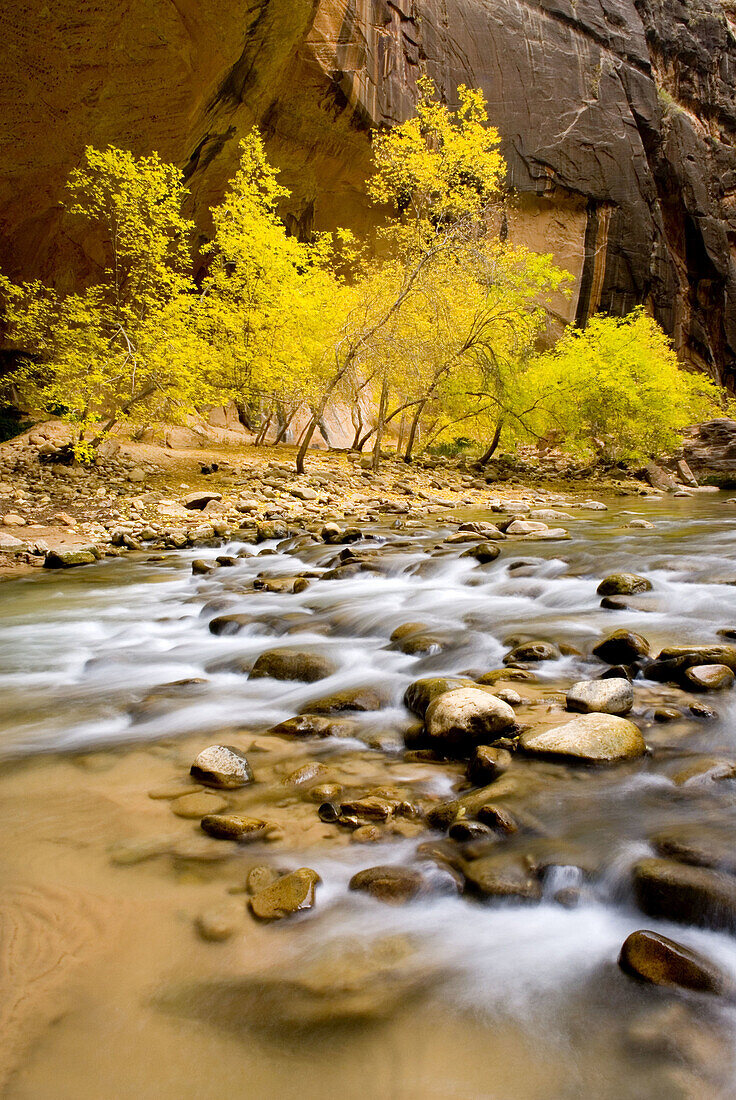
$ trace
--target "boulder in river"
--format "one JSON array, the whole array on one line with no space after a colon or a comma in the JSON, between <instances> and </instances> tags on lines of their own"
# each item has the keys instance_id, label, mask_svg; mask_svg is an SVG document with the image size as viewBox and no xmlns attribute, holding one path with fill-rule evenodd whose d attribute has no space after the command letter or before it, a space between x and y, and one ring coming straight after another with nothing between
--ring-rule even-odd
<instances>
[{"instance_id":1,"label":"boulder in river","mask_svg":"<svg viewBox=\"0 0 736 1100\"><path fill-rule=\"evenodd\" d=\"M490 783L509 768L512 762L512 755L507 749L485 745L480 745L475 750L468 764L468 777L476 786L482 786Z\"/></svg>"},{"instance_id":2,"label":"boulder in river","mask_svg":"<svg viewBox=\"0 0 736 1100\"><path fill-rule=\"evenodd\" d=\"M423 885L423 876L415 869L398 865L388 865L368 868L357 873L350 878L349 889L366 892L376 899L393 904L402 904L411 900L419 894Z\"/></svg>"},{"instance_id":3,"label":"boulder in river","mask_svg":"<svg viewBox=\"0 0 736 1100\"><path fill-rule=\"evenodd\" d=\"M553 643L545 641L530 641L515 646L504 658L504 665L519 662L538 662L558 659L561 654L560 648Z\"/></svg>"},{"instance_id":4,"label":"boulder in river","mask_svg":"<svg viewBox=\"0 0 736 1100\"><path fill-rule=\"evenodd\" d=\"M652 583L646 578L639 575L627 573L616 573L608 576L601 581L597 588L597 593L602 596L625 595L630 595L652 590Z\"/></svg>"},{"instance_id":5,"label":"boulder in river","mask_svg":"<svg viewBox=\"0 0 736 1100\"><path fill-rule=\"evenodd\" d=\"M623 629L613 632L600 641L593 649L593 654L601 660L611 665L626 665L636 661L642 657L648 656L650 649L648 641L640 634Z\"/></svg>"},{"instance_id":6,"label":"boulder in river","mask_svg":"<svg viewBox=\"0 0 736 1100\"><path fill-rule=\"evenodd\" d=\"M714 644L712 645L673 646L664 648L657 656L657 662L678 662L680 668L685 669L697 665L723 664L736 673L736 646L724 644Z\"/></svg>"},{"instance_id":7,"label":"boulder in river","mask_svg":"<svg viewBox=\"0 0 736 1100\"><path fill-rule=\"evenodd\" d=\"M474 687L455 689L437 696L428 707L425 716L425 730L430 739L440 742L443 746L464 752L491 736L516 728L516 718L513 709L484 689Z\"/></svg>"},{"instance_id":8,"label":"boulder in river","mask_svg":"<svg viewBox=\"0 0 736 1100\"><path fill-rule=\"evenodd\" d=\"M481 542L462 552L460 556L464 558L473 558L481 565L490 563L496 560L499 556L501 551L499 546L492 542Z\"/></svg>"},{"instance_id":9,"label":"boulder in river","mask_svg":"<svg viewBox=\"0 0 736 1100\"><path fill-rule=\"evenodd\" d=\"M683 678L683 685L695 691L717 691L730 688L734 682L734 673L726 664L704 664L702 665L694 665L685 670Z\"/></svg>"},{"instance_id":10,"label":"boulder in river","mask_svg":"<svg viewBox=\"0 0 736 1100\"><path fill-rule=\"evenodd\" d=\"M488 897L497 897L527 900L539 900L543 894L538 877L529 868L527 862L521 854L504 852L490 854L463 864L462 869L467 884L473 891Z\"/></svg>"},{"instance_id":11,"label":"boulder in river","mask_svg":"<svg viewBox=\"0 0 736 1100\"><path fill-rule=\"evenodd\" d=\"M320 698L309 703L309 711L314 714L321 715L353 711L358 712L367 712L379 710L390 702L390 693L381 687L368 685L352 689L345 689Z\"/></svg>"},{"instance_id":12,"label":"boulder in river","mask_svg":"<svg viewBox=\"0 0 736 1100\"><path fill-rule=\"evenodd\" d=\"M315 897L315 887L321 880L317 872L310 868L300 868L281 877L252 896L249 903L253 914L260 920L277 920L313 907Z\"/></svg>"},{"instance_id":13,"label":"boulder in river","mask_svg":"<svg viewBox=\"0 0 736 1100\"><path fill-rule=\"evenodd\" d=\"M337 671L337 664L329 658L322 654L293 647L285 647L262 652L256 660L250 674L250 678L270 677L282 681L298 681L312 683L328 677Z\"/></svg>"},{"instance_id":14,"label":"boulder in river","mask_svg":"<svg viewBox=\"0 0 736 1100\"><path fill-rule=\"evenodd\" d=\"M645 752L645 744L639 729L631 721L618 716L600 713L589 713L551 729L529 730L522 733L519 746L532 755L584 763L608 763L638 757Z\"/></svg>"},{"instance_id":15,"label":"boulder in river","mask_svg":"<svg viewBox=\"0 0 736 1100\"><path fill-rule=\"evenodd\" d=\"M635 896L640 909L649 916L677 922L733 931L736 927L736 877L712 870L680 863L675 860L651 857L641 860L633 867L633 880Z\"/></svg>"},{"instance_id":16,"label":"boulder in river","mask_svg":"<svg viewBox=\"0 0 736 1100\"><path fill-rule=\"evenodd\" d=\"M207 786L225 789L233 789L245 786L253 782L253 774L245 754L236 748L223 745L211 745L198 754L190 769L191 776Z\"/></svg>"},{"instance_id":17,"label":"boulder in river","mask_svg":"<svg viewBox=\"0 0 736 1100\"><path fill-rule=\"evenodd\" d=\"M416 680L409 685L404 694L404 704L411 712L423 717L429 705L435 698L444 693L456 689L476 686L475 682L471 679L456 677L427 677Z\"/></svg>"},{"instance_id":18,"label":"boulder in river","mask_svg":"<svg viewBox=\"0 0 736 1100\"><path fill-rule=\"evenodd\" d=\"M628 936L622 947L619 959L619 967L630 975L653 985L679 987L700 992L722 995L734 995L734 984L730 977L703 955L671 939L649 930L638 930Z\"/></svg>"},{"instance_id":19,"label":"boulder in river","mask_svg":"<svg viewBox=\"0 0 736 1100\"><path fill-rule=\"evenodd\" d=\"M572 711L597 712L615 715L626 715L633 707L634 695L632 686L628 679L618 678L605 678L607 679L581 681L573 685L566 694L567 709Z\"/></svg>"},{"instance_id":20,"label":"boulder in river","mask_svg":"<svg viewBox=\"0 0 736 1100\"><path fill-rule=\"evenodd\" d=\"M200 826L209 835L218 839L234 840L242 843L263 839L269 826L264 820L233 814L210 813L201 818Z\"/></svg>"}]
</instances>

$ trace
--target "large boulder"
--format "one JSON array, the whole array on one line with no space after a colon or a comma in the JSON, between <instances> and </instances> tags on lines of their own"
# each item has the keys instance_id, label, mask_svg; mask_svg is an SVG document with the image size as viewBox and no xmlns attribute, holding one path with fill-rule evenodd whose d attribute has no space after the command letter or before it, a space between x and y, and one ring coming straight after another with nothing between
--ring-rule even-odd
<instances>
[{"instance_id":1,"label":"large boulder","mask_svg":"<svg viewBox=\"0 0 736 1100\"><path fill-rule=\"evenodd\" d=\"M734 994L734 983L730 977L703 955L675 941L649 930L639 930L630 934L622 946L619 958L619 966L628 974L648 983L660 986L673 986L713 994Z\"/></svg>"},{"instance_id":2,"label":"large boulder","mask_svg":"<svg viewBox=\"0 0 736 1100\"><path fill-rule=\"evenodd\" d=\"M616 715L626 715L633 707L634 695L632 685L627 679L610 677L606 679L581 681L573 685L566 694L567 710L586 712L599 712Z\"/></svg>"},{"instance_id":3,"label":"large boulder","mask_svg":"<svg viewBox=\"0 0 736 1100\"><path fill-rule=\"evenodd\" d=\"M299 681L311 683L328 677L337 671L337 663L324 655L316 652L301 650L294 647L285 647L264 652L256 659L250 674L250 678L270 677L282 681Z\"/></svg>"},{"instance_id":4,"label":"large boulder","mask_svg":"<svg viewBox=\"0 0 736 1100\"><path fill-rule=\"evenodd\" d=\"M607 763L639 757L645 750L645 743L637 726L627 719L614 715L590 713L550 729L524 731L520 739L520 745L523 750L533 755L585 763Z\"/></svg>"},{"instance_id":5,"label":"large boulder","mask_svg":"<svg viewBox=\"0 0 736 1100\"><path fill-rule=\"evenodd\" d=\"M452 690L438 696L429 705L425 714L425 729L429 738L440 743L444 747L466 752L479 743L516 728L516 718L512 707L482 688L472 687Z\"/></svg>"},{"instance_id":6,"label":"large boulder","mask_svg":"<svg viewBox=\"0 0 736 1100\"><path fill-rule=\"evenodd\" d=\"M688 865L669 859L651 857L639 861L633 868L633 882L636 899L641 910L649 916L677 922L733 931L736 927L736 877L712 870Z\"/></svg>"}]
</instances>

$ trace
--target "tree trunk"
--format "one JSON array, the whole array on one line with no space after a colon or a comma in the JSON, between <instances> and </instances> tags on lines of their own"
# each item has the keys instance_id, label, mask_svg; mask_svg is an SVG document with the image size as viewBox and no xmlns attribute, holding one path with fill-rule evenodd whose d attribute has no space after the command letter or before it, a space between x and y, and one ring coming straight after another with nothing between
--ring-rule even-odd
<instances>
[{"instance_id":1,"label":"tree trunk","mask_svg":"<svg viewBox=\"0 0 736 1100\"><path fill-rule=\"evenodd\" d=\"M403 459L405 463L410 464L412 460L412 453L421 415L427 401L422 401L417 406L411 424L406 450Z\"/></svg>"},{"instance_id":2,"label":"tree trunk","mask_svg":"<svg viewBox=\"0 0 736 1100\"><path fill-rule=\"evenodd\" d=\"M378 420L376 428L376 434L374 445L372 464L372 468L374 472L378 470L381 454L381 447L385 424L386 408L388 400L388 387L387 378L383 379L381 394L379 405Z\"/></svg>"},{"instance_id":3,"label":"tree trunk","mask_svg":"<svg viewBox=\"0 0 736 1100\"><path fill-rule=\"evenodd\" d=\"M497 422L493 437L488 448L478 460L478 465L482 467L486 465L490 460L498 447L505 420L504 414L501 414Z\"/></svg>"}]
</instances>

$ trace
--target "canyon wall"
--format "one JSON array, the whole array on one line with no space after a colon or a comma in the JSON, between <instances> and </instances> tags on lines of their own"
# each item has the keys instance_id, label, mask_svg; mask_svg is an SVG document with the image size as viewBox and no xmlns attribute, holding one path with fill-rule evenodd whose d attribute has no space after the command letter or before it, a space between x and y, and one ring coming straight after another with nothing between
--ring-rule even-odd
<instances>
[{"instance_id":1,"label":"canyon wall","mask_svg":"<svg viewBox=\"0 0 736 1100\"><path fill-rule=\"evenodd\" d=\"M644 301L673 336L684 359L732 385L736 382L736 150L736 14L724 0L353 0L54 0L13 0L0 11L3 81L0 96L0 268L14 276L52 278L68 288L94 264L94 246L62 211L63 183L87 144L119 144L139 153L155 149L185 169L199 232L207 236L207 210L220 196L237 159L238 140L254 122L261 127L292 196L283 213L296 233L343 224L359 229L371 220L363 186L370 164L369 128L403 119L412 109L416 76L426 69L452 104L460 82L483 87L492 119L501 132L512 186L520 193L508 220L511 237L552 252L576 277L573 298L556 304L560 319L583 319L599 309L622 313Z\"/></svg>"}]
</instances>

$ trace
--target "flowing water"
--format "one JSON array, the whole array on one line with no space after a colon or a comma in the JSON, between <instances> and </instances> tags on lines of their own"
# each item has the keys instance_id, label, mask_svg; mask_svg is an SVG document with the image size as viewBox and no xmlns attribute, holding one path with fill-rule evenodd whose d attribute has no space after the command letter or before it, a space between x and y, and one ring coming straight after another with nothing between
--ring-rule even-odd
<instances>
[{"instance_id":1,"label":"flowing water","mask_svg":"<svg viewBox=\"0 0 736 1100\"><path fill-rule=\"evenodd\" d=\"M341 549L303 540L225 549L238 563L205 576L192 576L192 558L223 554L222 548L127 559L8 582L0 590L0 838L2 879L0 1077L11 1100L294 1098L487 1098L503 1100L736 1096L734 1009L714 998L665 992L633 983L615 965L622 941L634 928L652 927L704 952L736 977L736 940L729 934L657 922L636 912L629 869L649 848L649 835L679 822L734 827L736 786L732 780L676 785L672 777L706 757L736 757L736 694L712 696L717 720L696 719L679 689L638 680L633 714L653 752L644 759L597 771L518 759L521 786L506 804L536 823L536 836L506 842L547 860L542 902L484 902L459 894L418 848L433 835L414 821L372 844L351 844L348 831L320 822L307 787L296 790L288 775L310 760L348 793L397 784L417 799L450 798L464 783L463 765L405 758L404 735L413 721L401 703L405 687L419 676L481 674L500 665L512 639L549 639L580 652L540 664L532 681L518 683L521 721L563 722L560 690L602 670L587 654L602 634L622 626L645 634L655 652L664 644L714 642L717 630L736 626L736 529L724 493L677 500L610 499L608 512L571 512L569 541L504 543L500 559L483 567L442 541L450 526L376 527L361 549L377 552L381 571L339 580L319 580ZM246 749L257 783L226 798L233 809L259 814L281 827L280 840L238 848L203 838L197 821L174 816L170 799L148 797L152 789L184 781L196 752L215 741ZM249 867L265 862L284 869L312 866L322 878L313 910L272 925L257 924L247 913L243 884ZM295 741L266 732L328 693L377 686L387 699L383 710L347 715L336 737ZM348 880L359 869L388 862L419 867L438 888L408 905L394 907L348 890ZM286 645L327 655L338 670L313 684L247 678L247 669L262 651ZM614 570L643 573L654 590L618 612L601 609L596 583ZM443 651L409 657L388 644L395 627L416 620L453 640ZM193 927L197 913L225 902L244 916L226 943L204 943ZM301 594L252 590L252 579L306 572L316 574ZM319 1009L306 1011L290 977L316 967ZM225 612L249 617L237 634L214 635L209 622ZM663 703L680 707L681 719L655 723L652 709ZM378 954L395 951L386 998ZM338 976L358 965L353 989L346 997ZM650 519L655 529L624 529L634 515Z\"/></svg>"}]
</instances>

